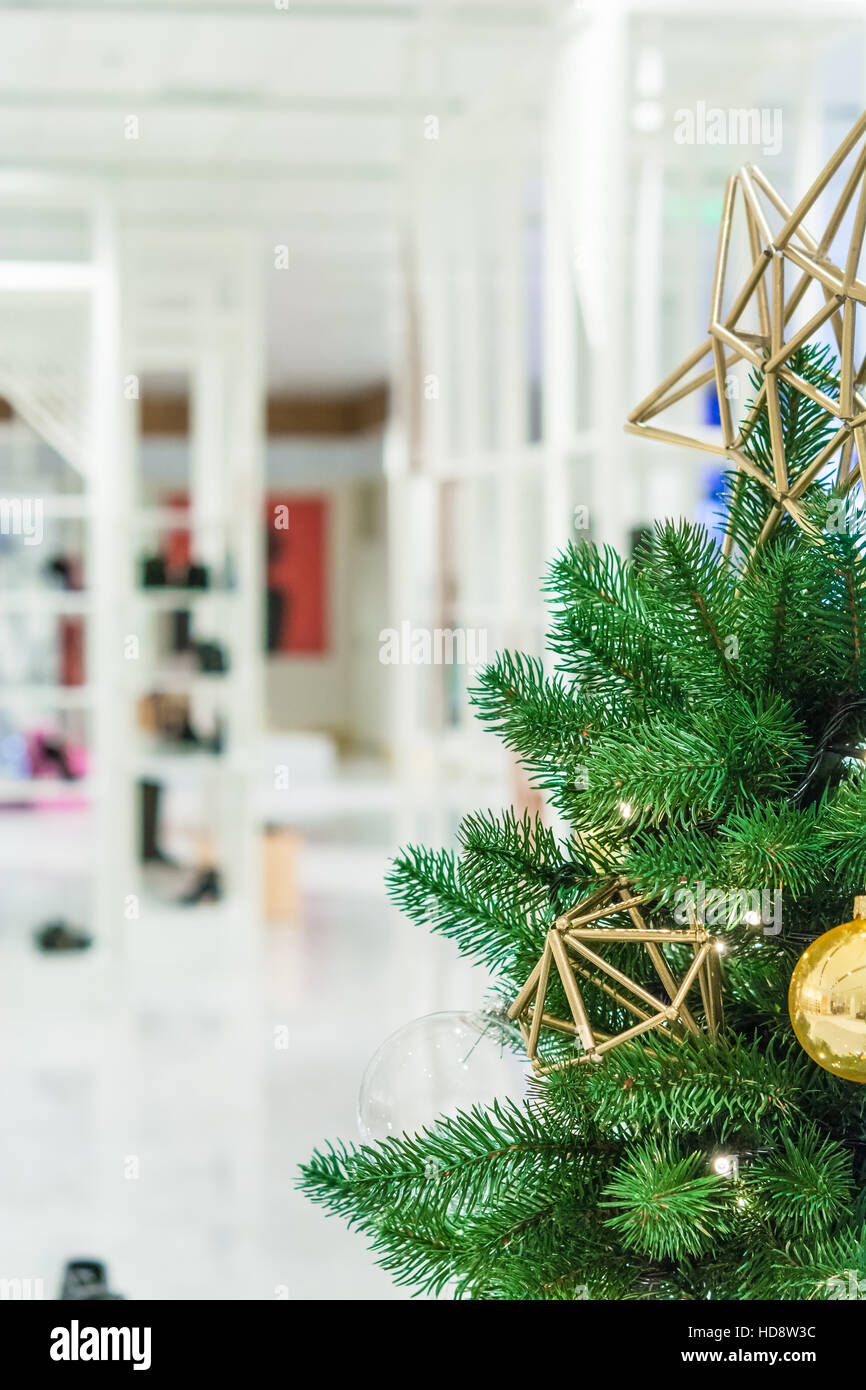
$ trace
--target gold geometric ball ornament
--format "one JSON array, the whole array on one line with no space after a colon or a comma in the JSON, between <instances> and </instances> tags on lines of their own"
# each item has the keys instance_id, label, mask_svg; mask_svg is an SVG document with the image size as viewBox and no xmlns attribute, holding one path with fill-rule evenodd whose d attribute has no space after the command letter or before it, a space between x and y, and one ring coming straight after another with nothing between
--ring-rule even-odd
<instances>
[{"instance_id":1,"label":"gold geometric ball ornament","mask_svg":"<svg viewBox=\"0 0 866 1390\"><path fill-rule=\"evenodd\" d=\"M866 896L855 898L854 920L836 927L817 938L802 955L795 968L789 990L789 1012L795 1036L809 1057L828 1072L851 1081L866 1083L866 900Z\"/></svg>"},{"instance_id":2,"label":"gold geometric ball ornament","mask_svg":"<svg viewBox=\"0 0 866 1390\"><path fill-rule=\"evenodd\" d=\"M548 931L541 957L507 1012L520 1025L534 1072L539 1077L570 1067L601 1062L608 1052L637 1037L657 1030L678 1039L704 1031L715 1037L723 1024L718 952L700 921L674 929L657 928L647 923L640 910L647 899L633 891L626 878L617 876L556 919ZM583 995L586 988L603 991L637 1021L613 1034L602 1032L592 1021ZM657 982L654 990L634 979L607 956L609 948L630 944L646 955ZM542 1030L570 1036L576 1048L575 1056L547 1061L542 1050ZM568 1012L564 1017L549 1012L550 987L558 980L564 993ZM672 945L692 958L678 976L664 953ZM692 1012L692 999L698 995L703 1008L703 1029ZM610 918L621 920L626 913L632 925L613 925Z\"/></svg>"}]
</instances>

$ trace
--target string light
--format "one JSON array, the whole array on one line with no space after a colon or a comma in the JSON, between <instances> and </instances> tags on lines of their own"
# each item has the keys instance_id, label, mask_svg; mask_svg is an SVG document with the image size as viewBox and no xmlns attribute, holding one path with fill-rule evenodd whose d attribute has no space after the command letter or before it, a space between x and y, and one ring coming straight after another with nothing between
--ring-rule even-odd
<instances>
[{"instance_id":1,"label":"string light","mask_svg":"<svg viewBox=\"0 0 866 1390\"><path fill-rule=\"evenodd\" d=\"M713 1159L712 1164L713 1169L717 1174L727 1177L737 1177L739 1169L738 1159L736 1155L720 1154Z\"/></svg>"}]
</instances>

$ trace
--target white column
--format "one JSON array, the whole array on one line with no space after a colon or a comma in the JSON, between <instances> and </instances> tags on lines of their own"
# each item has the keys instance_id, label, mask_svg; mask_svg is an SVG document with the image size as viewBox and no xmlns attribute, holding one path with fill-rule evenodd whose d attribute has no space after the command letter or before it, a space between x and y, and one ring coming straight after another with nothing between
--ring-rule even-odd
<instances>
[{"instance_id":1,"label":"white column","mask_svg":"<svg viewBox=\"0 0 866 1390\"><path fill-rule=\"evenodd\" d=\"M110 965L100 997L101 1048L93 1063L96 1188L106 1199L101 1224L105 1239L122 1241L128 1234L129 1209L139 1187L124 1180L124 1158L136 1150L136 1079L130 1065L132 1025L128 965L128 933L148 929L135 914L134 896L139 889L136 859L136 783L132 763L135 732L132 703L127 694L129 667L124 654L124 632L125 603L131 587L132 569L127 546L131 480L137 413L135 403L124 399L123 378L132 368L126 355L118 230L114 210L105 192L93 212L93 255L95 274L92 310L89 452L90 540L88 585L92 604L87 622L87 678L93 692L91 747L95 776L91 815L94 852L95 935L101 949L109 953ZM127 902L133 915L126 919Z\"/></svg>"},{"instance_id":2,"label":"white column","mask_svg":"<svg viewBox=\"0 0 866 1390\"><path fill-rule=\"evenodd\" d=\"M543 190L543 433L544 455L542 529L541 548L546 563L571 535L567 516L573 501L569 496L568 453L574 434L577 361L574 295L574 260L587 253L583 220L573 216L571 183L575 177L572 144L577 137L573 125L571 83L576 79L575 38L569 33L553 72L542 166ZM575 499L589 506L593 499L587 496Z\"/></svg>"},{"instance_id":3,"label":"white column","mask_svg":"<svg viewBox=\"0 0 866 1390\"><path fill-rule=\"evenodd\" d=\"M481 384L479 325L479 277L482 272L482 249L479 245L479 233L476 203L478 171L473 166L464 175L458 198L460 235L457 254L456 292L452 304L456 319L458 354L458 371L454 389L459 392L461 437L457 454L462 461L477 462L481 444L481 423L480 406Z\"/></svg>"},{"instance_id":4,"label":"white column","mask_svg":"<svg viewBox=\"0 0 866 1390\"><path fill-rule=\"evenodd\" d=\"M495 323L497 375L496 389L498 435L496 443L501 462L498 477L499 504L498 573L503 637L508 646L522 646L524 638L523 616L533 597L523 592L526 517L521 512L521 457L526 449L528 432L527 301L525 246L524 163L516 159L500 175L495 221L498 232Z\"/></svg>"},{"instance_id":5,"label":"white column","mask_svg":"<svg viewBox=\"0 0 866 1390\"><path fill-rule=\"evenodd\" d=\"M264 352L265 333L262 297L262 268L264 261L259 237L252 233L242 238L233 255L236 272L236 328L227 383L228 414L226 498L231 498L229 536L235 550L236 598L229 610L235 623L231 643L235 665L229 681L232 764L239 769L244 814L236 810L245 837L238 847L240 884L256 924L261 920L260 828L255 819L254 795L257 760L264 720L264 492L265 416L266 398Z\"/></svg>"},{"instance_id":6,"label":"white column","mask_svg":"<svg viewBox=\"0 0 866 1390\"><path fill-rule=\"evenodd\" d=\"M123 509L127 499L125 481L129 476L131 440L129 415L124 418L123 376L121 364L121 304L116 220L106 193L94 211L94 257L96 274L92 305L90 427L91 555L90 585L92 604L87 641L88 681L93 691L94 835L98 849L95 891L96 937L116 953L120 945L124 896L134 891L132 812L127 793L128 776L121 762L128 754L129 729L125 702L120 694L124 671L118 599L129 564L124 545L127 534Z\"/></svg>"},{"instance_id":7,"label":"white column","mask_svg":"<svg viewBox=\"0 0 866 1390\"><path fill-rule=\"evenodd\" d=\"M632 337L630 357L632 368L625 379L632 384L635 400L645 394L671 369L663 364L661 348L663 247L664 157L657 137L644 137L636 194L635 226L639 229L632 247L633 284ZM677 457L680 452L642 441L628 441L629 452L633 452L634 520L637 524L668 516L690 515L698 482L698 472L691 459Z\"/></svg>"},{"instance_id":8,"label":"white column","mask_svg":"<svg viewBox=\"0 0 866 1390\"><path fill-rule=\"evenodd\" d=\"M593 10L564 33L552 88L547 166L546 244L548 285L547 364L546 375L550 457L547 483L548 549L562 542L569 500L564 475L563 445L572 432L576 371L591 371L593 421L592 509L595 538L624 549L631 517L631 484L623 426L629 401L628 348L625 333L626 240L624 227L627 177L626 152L626 16L613 6ZM581 301L589 340L590 363L578 364L575 353L573 292L565 266L570 263Z\"/></svg>"},{"instance_id":9,"label":"white column","mask_svg":"<svg viewBox=\"0 0 866 1390\"><path fill-rule=\"evenodd\" d=\"M222 528L225 524L226 504L226 487L227 399L229 390L236 390L236 383L228 379L225 327L218 319L215 288L209 283L202 287L202 297L197 328L196 358L190 384L190 441L191 469L190 488L192 559L218 566L223 560Z\"/></svg>"}]
</instances>

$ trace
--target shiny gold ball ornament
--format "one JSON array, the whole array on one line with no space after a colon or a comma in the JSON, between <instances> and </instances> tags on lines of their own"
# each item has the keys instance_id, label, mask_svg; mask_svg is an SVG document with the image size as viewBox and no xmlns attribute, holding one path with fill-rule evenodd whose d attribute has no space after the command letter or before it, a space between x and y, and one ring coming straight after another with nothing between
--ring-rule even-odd
<instances>
[{"instance_id":1,"label":"shiny gold ball ornament","mask_svg":"<svg viewBox=\"0 0 866 1390\"><path fill-rule=\"evenodd\" d=\"M789 989L789 1012L795 1036L809 1057L824 1069L847 1080L866 1083L866 896L855 898L854 919L823 934L808 947L796 965Z\"/></svg>"}]
</instances>

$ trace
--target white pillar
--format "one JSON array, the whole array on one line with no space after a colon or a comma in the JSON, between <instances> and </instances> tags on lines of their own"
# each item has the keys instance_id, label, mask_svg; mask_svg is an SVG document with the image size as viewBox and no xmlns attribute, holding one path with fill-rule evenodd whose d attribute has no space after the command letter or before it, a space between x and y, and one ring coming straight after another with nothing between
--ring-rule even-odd
<instances>
[{"instance_id":1,"label":"white pillar","mask_svg":"<svg viewBox=\"0 0 866 1390\"><path fill-rule=\"evenodd\" d=\"M237 865L244 896L256 925L261 921L261 843L254 802L257 759L264 722L264 482L266 425L265 334L262 294L263 255L259 237L252 233L240 239L233 256L236 272L236 335L228 357L229 369L226 393L228 403L226 472L222 506L230 499L229 535L236 546L236 596L229 610L236 623L230 638L235 668L230 672L229 693L233 760L238 770L243 807L233 810L243 829Z\"/></svg>"},{"instance_id":2,"label":"white pillar","mask_svg":"<svg viewBox=\"0 0 866 1390\"><path fill-rule=\"evenodd\" d=\"M225 524L226 497L227 398L230 389L235 391L237 383L228 379L226 346L218 319L213 287L208 282L203 289L197 329L196 358L190 382L190 446L191 464L190 491L192 558L212 566L221 564L224 558L222 528Z\"/></svg>"},{"instance_id":3,"label":"white pillar","mask_svg":"<svg viewBox=\"0 0 866 1390\"><path fill-rule=\"evenodd\" d=\"M548 327L546 376L552 452L548 473L548 532L550 549L561 539L568 502L563 449L572 432L576 371L592 371L592 509L595 538L624 549L632 512L632 491L623 426L630 394L625 314L626 253L625 224L627 179L626 144L627 95L626 72L627 16L612 4L575 19L563 36L553 83L547 167L547 219ZM589 336L590 363L577 363L573 336L574 308L563 265L570 260Z\"/></svg>"},{"instance_id":4,"label":"white pillar","mask_svg":"<svg viewBox=\"0 0 866 1390\"><path fill-rule=\"evenodd\" d=\"M523 615L534 598L521 590L525 574L522 562L528 544L536 538L524 536L527 520L521 509L522 456L527 448L528 425L527 304L524 187L525 164L517 159L500 174L495 223L498 232L495 321L497 377L496 386L499 468L497 477L499 497L498 573L503 639L508 646L522 646L525 639Z\"/></svg>"},{"instance_id":5,"label":"white pillar","mask_svg":"<svg viewBox=\"0 0 866 1390\"><path fill-rule=\"evenodd\" d=\"M92 753L95 773L93 806L94 836L98 851L95 897L96 937L115 953L120 949L124 896L132 892L135 884L132 858L134 808L129 804L122 759L129 756L129 717L122 694L124 662L118 600L129 565L124 545L127 534L124 507L129 503L125 482L129 474L132 420L125 408L121 359L121 307L119 258L115 215L106 195L102 196L94 212L94 248L95 286L92 297L91 380L89 440L89 476L92 501L90 546L91 570L88 580L92 601L87 638L87 678L93 692Z\"/></svg>"}]
</instances>

